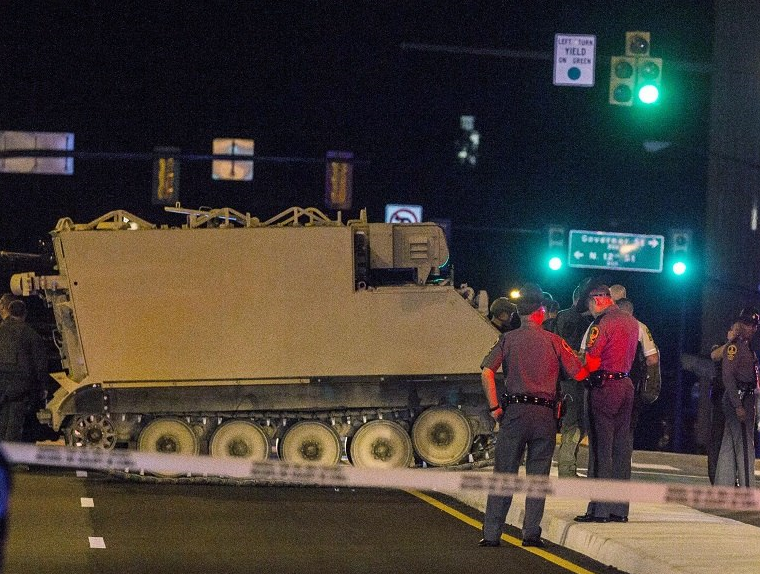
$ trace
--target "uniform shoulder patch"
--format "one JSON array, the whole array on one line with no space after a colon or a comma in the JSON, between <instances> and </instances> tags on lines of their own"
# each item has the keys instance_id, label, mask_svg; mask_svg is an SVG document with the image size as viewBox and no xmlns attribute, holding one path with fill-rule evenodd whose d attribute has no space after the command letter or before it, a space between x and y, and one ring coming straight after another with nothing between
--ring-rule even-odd
<instances>
[{"instance_id":1,"label":"uniform shoulder patch","mask_svg":"<svg viewBox=\"0 0 760 574\"><path fill-rule=\"evenodd\" d=\"M726 351L728 360L732 361L736 358L737 352L738 350L736 345L735 344L731 344L727 347Z\"/></svg>"},{"instance_id":2,"label":"uniform shoulder patch","mask_svg":"<svg viewBox=\"0 0 760 574\"><path fill-rule=\"evenodd\" d=\"M594 325L590 328L587 340L586 347L588 348L592 348L597 339L600 331L598 325Z\"/></svg>"}]
</instances>

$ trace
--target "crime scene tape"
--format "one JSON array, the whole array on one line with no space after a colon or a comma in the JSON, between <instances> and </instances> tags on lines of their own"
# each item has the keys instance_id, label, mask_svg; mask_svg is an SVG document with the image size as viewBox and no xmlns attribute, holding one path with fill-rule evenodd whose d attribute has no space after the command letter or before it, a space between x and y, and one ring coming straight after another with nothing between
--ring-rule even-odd
<instances>
[{"instance_id":1,"label":"crime scene tape","mask_svg":"<svg viewBox=\"0 0 760 574\"><path fill-rule=\"evenodd\" d=\"M195 456L122 450L105 450L55 446L40 446L24 443L0 443L4 454L10 463L109 471L226 477L289 485L409 489L455 493L466 491L500 495L523 494L529 497L547 497L678 504L699 508L739 510L760 510L760 489L610 480L517 475L477 471L464 471L429 469L374 469L341 465L328 467L273 461L252 462L230 457Z\"/></svg>"}]
</instances>

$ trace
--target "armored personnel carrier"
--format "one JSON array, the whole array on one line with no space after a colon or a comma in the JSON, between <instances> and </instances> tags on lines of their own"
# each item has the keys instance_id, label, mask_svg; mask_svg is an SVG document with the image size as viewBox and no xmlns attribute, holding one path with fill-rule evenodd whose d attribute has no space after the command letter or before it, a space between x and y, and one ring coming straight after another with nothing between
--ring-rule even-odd
<instances>
[{"instance_id":1,"label":"armored personnel carrier","mask_svg":"<svg viewBox=\"0 0 760 574\"><path fill-rule=\"evenodd\" d=\"M261 460L276 455L287 461L332 465L345 458L362 467L405 467L416 464L453 465L472 455L493 431L480 384L479 362L499 336L487 320L441 274L449 255L443 230L433 223L407 224L368 223L365 212L355 221L332 220L316 209L293 208L265 221L230 209L194 210L166 208L184 217L177 226L152 224L124 211L113 211L85 225L63 218L51 232L57 275L15 274L10 285L16 295L43 297L53 311L64 372L52 374L59 386L38 418L63 434L68 445L106 449L133 448L150 452L204 453Z\"/></svg>"}]
</instances>

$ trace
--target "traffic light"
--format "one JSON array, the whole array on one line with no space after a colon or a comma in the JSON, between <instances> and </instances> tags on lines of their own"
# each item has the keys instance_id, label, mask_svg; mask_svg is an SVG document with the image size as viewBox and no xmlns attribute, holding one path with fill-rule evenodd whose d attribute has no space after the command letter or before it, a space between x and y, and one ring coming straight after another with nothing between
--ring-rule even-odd
<instances>
[{"instance_id":1,"label":"traffic light","mask_svg":"<svg viewBox=\"0 0 760 574\"><path fill-rule=\"evenodd\" d=\"M547 263L550 270L557 271L561 269L564 263L565 246L566 236L566 231L565 227L559 226L549 226L547 230L548 234L548 242L549 250Z\"/></svg>"},{"instance_id":2,"label":"traffic light","mask_svg":"<svg viewBox=\"0 0 760 574\"><path fill-rule=\"evenodd\" d=\"M692 231L687 229L679 229L677 230L672 230L670 235L671 243L670 241L671 248L670 249L672 256L672 270L674 274L679 276L683 275L688 271L690 252L692 240Z\"/></svg>"},{"instance_id":3,"label":"traffic light","mask_svg":"<svg viewBox=\"0 0 760 574\"><path fill-rule=\"evenodd\" d=\"M637 58L637 69L636 94L638 99L641 103L649 105L657 103L660 99L662 68L662 58L647 57Z\"/></svg>"},{"instance_id":4,"label":"traffic light","mask_svg":"<svg viewBox=\"0 0 760 574\"><path fill-rule=\"evenodd\" d=\"M611 59L609 99L611 105L632 106L636 104L651 105L660 102L663 59L650 56L651 36L649 32L639 31L626 32L625 51L625 56L614 56Z\"/></svg>"},{"instance_id":5,"label":"traffic light","mask_svg":"<svg viewBox=\"0 0 760 574\"><path fill-rule=\"evenodd\" d=\"M180 162L174 156L179 154L181 150L175 147L154 147L155 156L153 166L152 201L153 205L175 205L179 200L180 166Z\"/></svg>"},{"instance_id":6,"label":"traffic light","mask_svg":"<svg viewBox=\"0 0 760 574\"><path fill-rule=\"evenodd\" d=\"M353 152L337 151L327 151L326 156L325 195L325 204L328 209L350 209L352 204L353 182L353 165L352 161L354 157Z\"/></svg>"},{"instance_id":7,"label":"traffic light","mask_svg":"<svg viewBox=\"0 0 760 574\"><path fill-rule=\"evenodd\" d=\"M614 105L631 106L633 101L636 73L636 62L635 58L627 56L612 56L611 61L610 83L609 96L609 103Z\"/></svg>"}]
</instances>

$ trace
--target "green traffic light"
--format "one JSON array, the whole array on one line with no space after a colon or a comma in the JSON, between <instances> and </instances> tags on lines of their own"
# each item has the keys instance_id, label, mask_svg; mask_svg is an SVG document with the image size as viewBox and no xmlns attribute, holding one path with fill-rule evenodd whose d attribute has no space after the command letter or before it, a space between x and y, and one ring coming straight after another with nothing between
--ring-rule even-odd
<instances>
[{"instance_id":1,"label":"green traffic light","mask_svg":"<svg viewBox=\"0 0 760 574\"><path fill-rule=\"evenodd\" d=\"M553 256L549 261L549 268L554 271L555 271L559 270L562 266L562 259L557 256Z\"/></svg>"},{"instance_id":2,"label":"green traffic light","mask_svg":"<svg viewBox=\"0 0 760 574\"><path fill-rule=\"evenodd\" d=\"M685 273L687 268L685 263L683 261L679 261L675 263L674 262L672 269L674 274L679 275L679 276L684 274Z\"/></svg>"},{"instance_id":3,"label":"green traffic light","mask_svg":"<svg viewBox=\"0 0 760 574\"><path fill-rule=\"evenodd\" d=\"M645 104L654 104L659 98L659 90L657 86L652 84L647 84L642 86L639 90L638 95L640 101Z\"/></svg>"}]
</instances>

